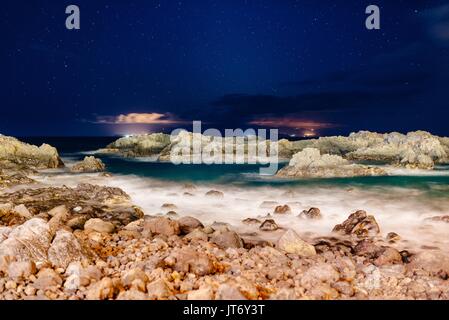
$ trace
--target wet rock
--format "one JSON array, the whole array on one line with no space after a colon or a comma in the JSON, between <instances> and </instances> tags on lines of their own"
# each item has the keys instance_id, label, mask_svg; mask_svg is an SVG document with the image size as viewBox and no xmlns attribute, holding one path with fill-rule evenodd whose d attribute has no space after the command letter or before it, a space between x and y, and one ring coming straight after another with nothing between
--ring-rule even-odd
<instances>
[{"instance_id":1,"label":"wet rock","mask_svg":"<svg viewBox=\"0 0 449 320\"><path fill-rule=\"evenodd\" d=\"M196 229L198 228L202 228L204 227L202 223L197 219L189 216L185 216L178 219L179 226L182 234L186 234L190 233Z\"/></svg>"},{"instance_id":2,"label":"wet rock","mask_svg":"<svg viewBox=\"0 0 449 320\"><path fill-rule=\"evenodd\" d=\"M274 212L276 214L288 214L292 213L291 208L287 205L282 205L275 207Z\"/></svg>"},{"instance_id":3,"label":"wet rock","mask_svg":"<svg viewBox=\"0 0 449 320\"><path fill-rule=\"evenodd\" d=\"M86 293L86 298L89 300L101 300L112 299L114 295L114 286L113 282L110 278L106 277L99 281L89 286L89 287Z\"/></svg>"},{"instance_id":4,"label":"wet rock","mask_svg":"<svg viewBox=\"0 0 449 320\"><path fill-rule=\"evenodd\" d=\"M440 222L449 223L449 215L445 215L443 216L436 216L429 218L426 219L426 221L435 222Z\"/></svg>"},{"instance_id":5,"label":"wet rock","mask_svg":"<svg viewBox=\"0 0 449 320\"><path fill-rule=\"evenodd\" d=\"M40 270L38 274L37 273L37 278L34 282L33 285L36 289L47 290L53 287L57 287L61 285L62 285L62 280L60 276L52 269L48 268L43 268L45 269Z\"/></svg>"},{"instance_id":6,"label":"wet rock","mask_svg":"<svg viewBox=\"0 0 449 320\"><path fill-rule=\"evenodd\" d=\"M78 162L73 165L70 170L73 172L80 173L86 173L101 172L105 170L106 168L105 164L99 159L94 157L95 156L86 156L83 160L83 161Z\"/></svg>"},{"instance_id":7,"label":"wet rock","mask_svg":"<svg viewBox=\"0 0 449 320\"><path fill-rule=\"evenodd\" d=\"M309 219L321 219L322 217L320 209L312 207L308 210L306 210L302 211L299 215L300 218Z\"/></svg>"},{"instance_id":8,"label":"wet rock","mask_svg":"<svg viewBox=\"0 0 449 320\"><path fill-rule=\"evenodd\" d=\"M251 225L252 224L260 224L261 222L260 220L253 218L247 218L241 221L245 224Z\"/></svg>"},{"instance_id":9,"label":"wet rock","mask_svg":"<svg viewBox=\"0 0 449 320\"><path fill-rule=\"evenodd\" d=\"M373 263L377 266L381 266L391 264L398 264L402 263L402 257L398 250L394 248L390 247L386 247L379 255Z\"/></svg>"},{"instance_id":10,"label":"wet rock","mask_svg":"<svg viewBox=\"0 0 449 320\"><path fill-rule=\"evenodd\" d=\"M212 235L210 239L211 242L216 244L220 247L223 248L241 248L243 247L243 243L240 237L236 232L232 231L218 231L213 234Z\"/></svg>"},{"instance_id":11,"label":"wet rock","mask_svg":"<svg viewBox=\"0 0 449 320\"><path fill-rule=\"evenodd\" d=\"M263 231L274 231L279 229L278 225L276 223L273 219L267 219L260 225L259 229Z\"/></svg>"},{"instance_id":12,"label":"wet rock","mask_svg":"<svg viewBox=\"0 0 449 320\"><path fill-rule=\"evenodd\" d=\"M37 262L43 262L47 260L47 252L49 248L52 237L49 226L43 219L38 218L34 218L27 221L23 224L13 229L9 234L7 239L0 243L0 256L8 256L15 257L18 261L29 260Z\"/></svg>"},{"instance_id":13,"label":"wet rock","mask_svg":"<svg viewBox=\"0 0 449 320\"><path fill-rule=\"evenodd\" d=\"M115 227L112 223L108 222L102 220L97 218L92 218L94 219L90 219L84 224L84 228L87 232L92 231L94 231L102 233L112 233L115 231Z\"/></svg>"},{"instance_id":14,"label":"wet rock","mask_svg":"<svg viewBox=\"0 0 449 320\"><path fill-rule=\"evenodd\" d=\"M153 234L159 234L167 236L178 235L180 234L181 230L178 222L164 217L150 217L144 221L144 231L147 230Z\"/></svg>"},{"instance_id":15,"label":"wet rock","mask_svg":"<svg viewBox=\"0 0 449 320\"><path fill-rule=\"evenodd\" d=\"M173 211L169 211L165 214L168 218L169 217L175 218L179 216L177 212Z\"/></svg>"},{"instance_id":16,"label":"wet rock","mask_svg":"<svg viewBox=\"0 0 449 320\"><path fill-rule=\"evenodd\" d=\"M386 240L391 243L395 243L399 241L400 239L401 241L401 237L398 234L394 232L391 232L386 235Z\"/></svg>"},{"instance_id":17,"label":"wet rock","mask_svg":"<svg viewBox=\"0 0 449 320\"><path fill-rule=\"evenodd\" d=\"M369 240L361 240L354 248L354 253L357 255L364 256L372 259L377 257L383 250L383 248L379 246L376 245L373 241Z\"/></svg>"},{"instance_id":18,"label":"wet rock","mask_svg":"<svg viewBox=\"0 0 449 320\"><path fill-rule=\"evenodd\" d=\"M67 231L63 230L56 231L56 235L48 251L48 258L54 267L65 269L71 262L80 261L88 259L81 245L73 234Z\"/></svg>"},{"instance_id":19,"label":"wet rock","mask_svg":"<svg viewBox=\"0 0 449 320\"><path fill-rule=\"evenodd\" d=\"M359 210L352 214L341 224L335 226L332 232L348 235L353 235L357 237L362 238L374 237L380 233L380 229L374 217L368 214L363 210Z\"/></svg>"},{"instance_id":20,"label":"wet rock","mask_svg":"<svg viewBox=\"0 0 449 320\"><path fill-rule=\"evenodd\" d=\"M315 247L311 245L304 241L299 237L295 231L290 229L282 235L278 241L277 246L279 249L285 251L286 253L297 254L301 256L308 257L316 255Z\"/></svg>"},{"instance_id":21,"label":"wet rock","mask_svg":"<svg viewBox=\"0 0 449 320\"><path fill-rule=\"evenodd\" d=\"M205 194L205 195L209 197L222 198L224 197L224 193L220 191L215 190L211 190L209 191Z\"/></svg>"}]
</instances>

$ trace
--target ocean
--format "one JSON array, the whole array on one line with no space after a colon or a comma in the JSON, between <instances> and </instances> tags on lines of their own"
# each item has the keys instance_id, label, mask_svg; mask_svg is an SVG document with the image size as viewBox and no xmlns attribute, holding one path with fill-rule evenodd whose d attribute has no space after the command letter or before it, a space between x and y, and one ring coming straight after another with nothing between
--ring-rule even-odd
<instances>
[{"instance_id":1,"label":"ocean","mask_svg":"<svg viewBox=\"0 0 449 320\"><path fill-rule=\"evenodd\" d=\"M144 159L137 159L95 154L102 159L113 176L109 178L96 174L72 174L67 169L49 173L40 178L40 182L72 186L82 182L94 183L121 188L130 195L133 202L141 207L146 214L156 215L165 214L162 204L171 203L177 207L176 212L181 215L191 215L206 223L218 221L228 223L244 232L255 231L240 222L246 218L255 218L262 219L273 212L273 208L267 208L260 205L265 201L273 201L280 205L288 204L294 214L275 217L277 223L286 228L293 228L305 238L330 235L333 226L345 220L349 214L357 210L364 210L375 216L380 226L383 236L392 231L400 234L408 247L416 249L424 246L428 247L449 248L449 224L428 222L427 218L438 216L449 215L449 166L440 166L431 171L396 170L394 175L381 177L360 177L329 179L281 179L271 176L260 176L258 165L176 165L169 163L160 163ZM20 138L24 141L35 144L48 143L56 147L64 161L69 165L113 141L115 137L89 138L85 137L69 138L42 137L40 138ZM298 218L298 213L311 207L319 207L324 217L319 221L308 221ZM224 193L224 198L212 198L205 195L208 190L218 190Z\"/></svg>"}]
</instances>

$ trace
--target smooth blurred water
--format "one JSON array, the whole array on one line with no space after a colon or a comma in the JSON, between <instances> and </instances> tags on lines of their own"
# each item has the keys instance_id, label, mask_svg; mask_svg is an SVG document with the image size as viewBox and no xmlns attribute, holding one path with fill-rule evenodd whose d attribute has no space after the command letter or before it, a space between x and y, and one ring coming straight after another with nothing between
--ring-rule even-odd
<instances>
[{"instance_id":1,"label":"smooth blurred water","mask_svg":"<svg viewBox=\"0 0 449 320\"><path fill-rule=\"evenodd\" d=\"M449 166L438 166L435 170L427 172L417 172L409 171L405 174L391 176L338 178L326 179L281 179L271 176L259 176L260 165L245 164L241 165L176 165L169 163L161 163L142 159L124 158L115 156L95 155L104 161L109 172L124 175L133 175L143 177L147 177L164 181L220 184L253 187L263 186L280 187L311 187L324 187L359 188L376 190L384 192L390 188L418 189L431 197L449 197ZM87 154L105 146L115 140L115 137L34 137L32 138L20 138L24 141L35 144L48 143L56 147L62 156L70 161L80 160ZM280 168L286 164L282 163Z\"/></svg>"}]
</instances>

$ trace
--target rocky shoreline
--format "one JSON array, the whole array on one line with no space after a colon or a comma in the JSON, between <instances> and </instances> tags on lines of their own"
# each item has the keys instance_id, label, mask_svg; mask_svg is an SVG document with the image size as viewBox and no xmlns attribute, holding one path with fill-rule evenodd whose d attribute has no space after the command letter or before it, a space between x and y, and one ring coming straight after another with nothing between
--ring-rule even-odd
<instances>
[{"instance_id":1,"label":"rocky shoreline","mask_svg":"<svg viewBox=\"0 0 449 320\"><path fill-rule=\"evenodd\" d=\"M39 169L63 166L55 149L49 146L39 148L21 143L17 140L1 137L15 146L1 151L2 183L0 193L0 299L13 300L19 299L124 300L166 299L171 300L256 299L449 299L449 255L435 248L410 248L401 238L401 231L384 233L373 215L361 210L352 213L323 237L299 233L282 223L282 217L296 214L289 205L265 201L259 205L271 212L264 217L249 215L241 221L245 226L245 233L223 221L208 223L178 212L177 202L161 204L166 213L156 215L144 211L133 203L129 195L119 188L84 183L71 187L42 185L27 175L39 175ZM71 172L96 172L104 170L104 165L93 158L85 158ZM305 208L296 219L318 223L324 217L319 208ZM202 195L211 199L222 199L226 196L221 190L211 190ZM446 224L447 216L432 217L432 223ZM195 193L195 186L189 186L190 194Z\"/></svg>"}]
</instances>

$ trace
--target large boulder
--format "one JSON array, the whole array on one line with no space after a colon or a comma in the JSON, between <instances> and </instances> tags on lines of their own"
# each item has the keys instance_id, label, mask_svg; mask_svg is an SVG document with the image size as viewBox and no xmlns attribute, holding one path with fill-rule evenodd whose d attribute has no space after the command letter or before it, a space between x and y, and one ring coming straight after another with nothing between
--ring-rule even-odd
<instances>
[{"instance_id":1,"label":"large boulder","mask_svg":"<svg viewBox=\"0 0 449 320\"><path fill-rule=\"evenodd\" d=\"M54 267L65 269L71 262L81 261L89 258L86 256L85 251L77 239L72 233L65 230L58 230L56 234L48 251L48 258Z\"/></svg>"},{"instance_id":2,"label":"large boulder","mask_svg":"<svg viewBox=\"0 0 449 320\"><path fill-rule=\"evenodd\" d=\"M105 164L99 159L92 156L86 156L83 160L83 161L78 162L73 165L70 170L73 172L79 173L100 172L104 171L106 168Z\"/></svg>"},{"instance_id":3,"label":"large boulder","mask_svg":"<svg viewBox=\"0 0 449 320\"><path fill-rule=\"evenodd\" d=\"M366 211L358 210L350 215L343 223L337 225L333 228L333 232L339 233L345 235L351 235L355 236L359 238L370 238L376 236L380 233L380 228L375 219L373 215L367 215Z\"/></svg>"},{"instance_id":4,"label":"large boulder","mask_svg":"<svg viewBox=\"0 0 449 320\"><path fill-rule=\"evenodd\" d=\"M288 165L278 171L277 175L281 177L319 178L334 177L372 176L377 175L385 175L386 173L383 169L376 167L370 167L356 164L352 164L347 160L338 155L322 154L321 155L320 150L313 148L305 148L305 149L293 155L293 156Z\"/></svg>"},{"instance_id":5,"label":"large boulder","mask_svg":"<svg viewBox=\"0 0 449 320\"><path fill-rule=\"evenodd\" d=\"M58 154L57 150L53 147L47 144L44 144L39 147L22 142L15 138L0 135L0 167L6 166L12 168L24 169L25 168L34 168L38 169L57 168L64 165Z\"/></svg>"},{"instance_id":6,"label":"large boulder","mask_svg":"<svg viewBox=\"0 0 449 320\"><path fill-rule=\"evenodd\" d=\"M0 243L0 257L5 256L13 257L19 261L26 261L31 260L36 262L43 262L47 261L47 253L50 246L53 235L52 234L49 225L42 219L38 218L34 218L27 221L23 224L13 229L9 234L7 239Z\"/></svg>"},{"instance_id":7,"label":"large boulder","mask_svg":"<svg viewBox=\"0 0 449 320\"><path fill-rule=\"evenodd\" d=\"M178 221L163 217L147 217L144 222L144 231L148 231L152 234L160 234L166 236L179 235L181 231Z\"/></svg>"}]
</instances>

